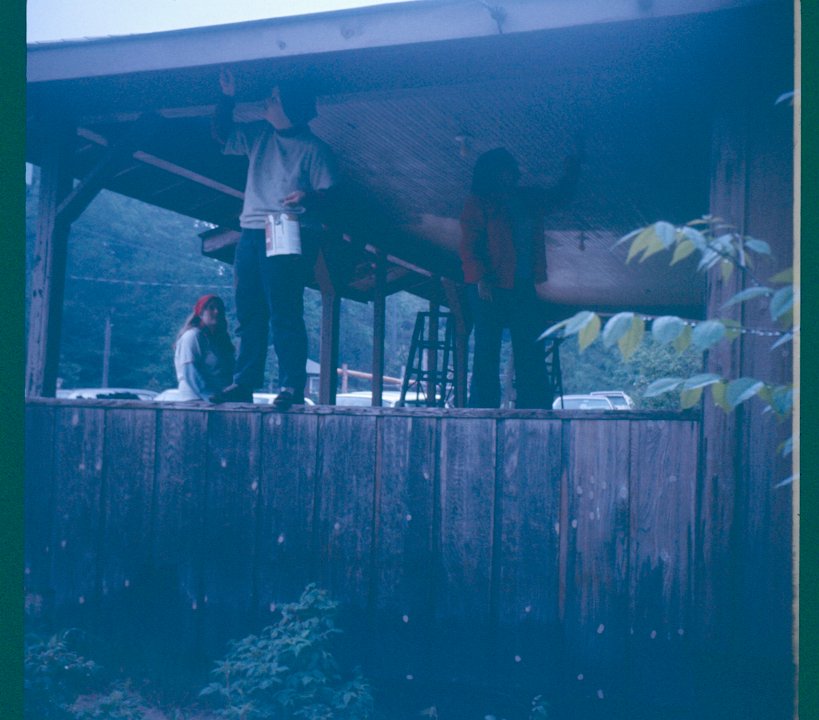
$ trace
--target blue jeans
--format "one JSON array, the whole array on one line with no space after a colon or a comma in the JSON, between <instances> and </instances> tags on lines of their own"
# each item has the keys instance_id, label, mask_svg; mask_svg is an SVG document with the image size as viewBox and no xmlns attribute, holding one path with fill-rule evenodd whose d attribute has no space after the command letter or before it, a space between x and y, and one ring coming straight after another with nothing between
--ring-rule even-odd
<instances>
[{"instance_id":1,"label":"blue jeans","mask_svg":"<svg viewBox=\"0 0 819 720\"><path fill-rule=\"evenodd\" d=\"M303 293L307 276L308 262L302 255L285 255L265 257L265 230L244 229L236 250L234 268L235 296L240 344L233 381L248 388L263 387L268 341L268 328L272 329L273 342L278 361L280 387L292 387L297 394L303 391L306 381L307 337L304 319Z\"/></svg>"},{"instance_id":2,"label":"blue jeans","mask_svg":"<svg viewBox=\"0 0 819 720\"><path fill-rule=\"evenodd\" d=\"M496 408L500 406L501 392L499 375L501 342L504 328L510 328L514 361L516 408L550 408L553 393L546 373L544 343L536 339L546 328L543 303L537 298L533 285L528 284L511 289L493 288L493 301L485 301L478 296L477 285L468 285L468 299L474 322L475 337L472 376L468 403L470 407Z\"/></svg>"}]
</instances>

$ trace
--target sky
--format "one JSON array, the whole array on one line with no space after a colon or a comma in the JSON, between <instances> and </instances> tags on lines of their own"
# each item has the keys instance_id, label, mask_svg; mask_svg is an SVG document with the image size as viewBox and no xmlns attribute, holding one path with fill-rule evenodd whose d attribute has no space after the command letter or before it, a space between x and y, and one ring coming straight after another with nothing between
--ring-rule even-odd
<instances>
[{"instance_id":1,"label":"sky","mask_svg":"<svg viewBox=\"0 0 819 720\"><path fill-rule=\"evenodd\" d=\"M389 0L72 0L27 0L27 42L37 42L117 35L135 34L269 18L383 4Z\"/></svg>"}]
</instances>

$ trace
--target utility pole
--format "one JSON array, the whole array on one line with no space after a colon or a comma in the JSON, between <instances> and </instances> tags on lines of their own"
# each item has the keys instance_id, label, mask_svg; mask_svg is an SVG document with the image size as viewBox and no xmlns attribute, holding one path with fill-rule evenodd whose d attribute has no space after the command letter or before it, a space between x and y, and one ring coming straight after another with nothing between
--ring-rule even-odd
<instances>
[{"instance_id":1,"label":"utility pole","mask_svg":"<svg viewBox=\"0 0 819 720\"><path fill-rule=\"evenodd\" d=\"M111 332L112 326L111 317L114 310L109 310L106 320L104 342L103 365L101 387L106 388L108 387L109 377L109 368L111 341Z\"/></svg>"}]
</instances>

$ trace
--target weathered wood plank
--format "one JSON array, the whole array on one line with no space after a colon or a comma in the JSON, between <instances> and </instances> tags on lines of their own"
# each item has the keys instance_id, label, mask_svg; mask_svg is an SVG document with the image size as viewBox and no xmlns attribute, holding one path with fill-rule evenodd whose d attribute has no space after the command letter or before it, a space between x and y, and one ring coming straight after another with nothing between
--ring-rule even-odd
<instances>
[{"instance_id":1,"label":"weathered wood plank","mask_svg":"<svg viewBox=\"0 0 819 720\"><path fill-rule=\"evenodd\" d=\"M630 581L632 600L632 624L635 636L665 639L681 636L691 630L693 540L695 527L695 498L698 461L696 426L688 423L670 424L661 421L631 425L631 490Z\"/></svg>"},{"instance_id":2,"label":"weathered wood plank","mask_svg":"<svg viewBox=\"0 0 819 720\"><path fill-rule=\"evenodd\" d=\"M25 444L24 545L24 583L26 611L31 617L47 616L51 609L50 566L54 549L52 545L52 527L54 519L54 489L55 407L27 406L25 416L25 434L27 440Z\"/></svg>"},{"instance_id":3,"label":"weathered wood plank","mask_svg":"<svg viewBox=\"0 0 819 720\"><path fill-rule=\"evenodd\" d=\"M447 418L442 420L440 454L440 512L441 582L437 611L440 618L466 623L486 623L489 619L494 510L496 450L495 425L494 421L480 419L465 423ZM463 588L471 589L467 594Z\"/></svg>"},{"instance_id":4,"label":"weathered wood plank","mask_svg":"<svg viewBox=\"0 0 819 720\"><path fill-rule=\"evenodd\" d=\"M98 565L102 522L101 493L103 468L104 410L96 408L66 408L58 410L55 422L56 439L54 480L55 484L54 521L51 546L53 548L51 574L56 612L55 617L58 624L77 622L92 612L98 601Z\"/></svg>"},{"instance_id":5,"label":"weathered wood plank","mask_svg":"<svg viewBox=\"0 0 819 720\"><path fill-rule=\"evenodd\" d=\"M403 618L431 618L433 599L433 520L435 485L436 420L432 418L385 417L380 420L380 488L377 512L376 547L375 555L376 607L393 615L403 623Z\"/></svg>"},{"instance_id":6,"label":"weathered wood plank","mask_svg":"<svg viewBox=\"0 0 819 720\"><path fill-rule=\"evenodd\" d=\"M431 637L434 633L435 567L437 539L433 537L436 488L437 419L426 417L386 416L378 420L378 445L380 475L377 485L375 544L371 592L375 623L371 634L374 640L366 650L385 675L403 678L433 671L434 659L430 657Z\"/></svg>"},{"instance_id":7,"label":"weathered wood plank","mask_svg":"<svg viewBox=\"0 0 819 720\"><path fill-rule=\"evenodd\" d=\"M151 579L146 572L150 556L151 532L151 511L153 498L155 431L156 414L149 410L134 410L112 409L106 412L104 462L103 523L100 553L100 577L101 589L107 605L109 596L145 594L149 589L141 585Z\"/></svg>"},{"instance_id":8,"label":"weathered wood plank","mask_svg":"<svg viewBox=\"0 0 819 720\"><path fill-rule=\"evenodd\" d=\"M207 469L207 413L199 411L160 410L158 414L157 430L155 496L152 537L152 559L153 585L152 608L156 608L150 628L176 640L164 650L169 663L176 661L186 664L201 651L202 636L201 621L204 597L202 548Z\"/></svg>"},{"instance_id":9,"label":"weathered wood plank","mask_svg":"<svg viewBox=\"0 0 819 720\"><path fill-rule=\"evenodd\" d=\"M317 493L319 506L317 533L319 564L321 583L335 597L360 609L368 605L372 545L376 447L376 417L329 415L321 418L319 428L319 453Z\"/></svg>"},{"instance_id":10,"label":"weathered wood plank","mask_svg":"<svg viewBox=\"0 0 819 720\"><path fill-rule=\"evenodd\" d=\"M603 668L613 669L615 658L626 642L629 628L628 605L629 475L629 423L625 421L610 423L579 420L570 423L564 436L568 466L567 485L567 527L561 529L567 545L566 570L565 630L570 653L578 671L591 679Z\"/></svg>"},{"instance_id":11,"label":"weathered wood plank","mask_svg":"<svg viewBox=\"0 0 819 720\"><path fill-rule=\"evenodd\" d=\"M295 601L308 583L315 579L317 570L314 554L314 530L316 467L318 416L299 413L275 413L266 415L262 418L260 521L260 538L258 564L259 601L262 612L273 609L276 603Z\"/></svg>"},{"instance_id":12,"label":"weathered wood plank","mask_svg":"<svg viewBox=\"0 0 819 720\"><path fill-rule=\"evenodd\" d=\"M208 418L208 461L202 542L203 568L203 597L206 632L205 647L216 649L228 638L235 638L247 632L255 618L255 560L257 541L257 511L260 475L260 417L259 413L209 413Z\"/></svg>"},{"instance_id":13,"label":"weathered wood plank","mask_svg":"<svg viewBox=\"0 0 819 720\"><path fill-rule=\"evenodd\" d=\"M687 672L685 659L690 651L690 638L698 631L693 625L693 570L697 477L699 464L698 441L699 428L693 423L671 423L660 421L631 424L631 491L629 561L631 616L628 663L621 679L633 698L644 698L671 705L684 705L689 702L692 682L690 667Z\"/></svg>"}]
</instances>

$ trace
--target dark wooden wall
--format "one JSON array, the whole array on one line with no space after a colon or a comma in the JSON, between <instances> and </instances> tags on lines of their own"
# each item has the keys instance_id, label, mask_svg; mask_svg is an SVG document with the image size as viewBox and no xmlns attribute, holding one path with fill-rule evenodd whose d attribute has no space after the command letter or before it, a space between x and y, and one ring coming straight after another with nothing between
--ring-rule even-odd
<instances>
[{"instance_id":1,"label":"dark wooden wall","mask_svg":"<svg viewBox=\"0 0 819 720\"><path fill-rule=\"evenodd\" d=\"M226 640L262 627L277 603L294 600L313 579L344 603L373 642L368 652L383 673L417 677L443 664L501 677L559 662L573 677L594 679L593 695L621 692L624 652L649 675L655 662L638 647L670 658L699 636L695 618L707 610L693 583L697 573L699 425L695 415L600 413L580 417L569 413L314 408L286 415L265 409L224 410L42 400L27 404L26 579L29 613L55 626L82 624L125 635L138 645L154 634L172 633L176 652L219 656Z\"/></svg>"}]
</instances>

